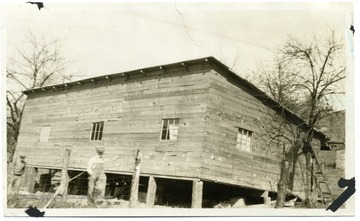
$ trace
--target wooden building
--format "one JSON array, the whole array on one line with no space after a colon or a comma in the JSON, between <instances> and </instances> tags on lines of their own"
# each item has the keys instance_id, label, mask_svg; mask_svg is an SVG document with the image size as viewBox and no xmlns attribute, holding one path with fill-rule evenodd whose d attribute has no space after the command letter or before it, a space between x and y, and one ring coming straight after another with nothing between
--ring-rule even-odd
<instances>
[{"instance_id":1,"label":"wooden building","mask_svg":"<svg viewBox=\"0 0 360 221\"><path fill-rule=\"evenodd\" d=\"M322 151L319 156L321 160L326 166L340 169L345 171L345 161L344 157L345 149L345 110L335 112L328 116L320 120L318 124L321 129L326 135L330 137L331 141L329 144L331 149L327 151Z\"/></svg>"},{"instance_id":2,"label":"wooden building","mask_svg":"<svg viewBox=\"0 0 360 221\"><path fill-rule=\"evenodd\" d=\"M335 197L339 195L343 192L343 189L338 187L338 181L340 177L345 177L345 127L346 123L345 114L346 116L345 110L335 112L328 116L320 120L318 124L321 129L325 133L329 136L331 140L329 143L330 149L319 152L319 158L322 163L323 170L327 173L327 179L329 180L331 188Z\"/></svg>"},{"instance_id":3,"label":"wooden building","mask_svg":"<svg viewBox=\"0 0 360 221\"><path fill-rule=\"evenodd\" d=\"M264 136L269 128L270 122L274 121L273 114L277 115L281 111L295 125L306 125L304 121L291 112L285 109L253 85L237 75L213 57L204 58L109 75L25 91L27 96L18 143L17 151L27 153L28 168L61 169L65 149L71 149L68 170L84 171L89 158L95 154L95 146L104 146L106 150L104 156L107 160L119 155L119 159L106 163L106 173L132 175L136 150L142 150L141 177L149 177L149 188L154 195L156 191L156 181L162 179L183 180L192 182L192 207L201 207L201 201L209 196L203 192L207 185L218 184L242 188L250 194L267 197L268 192L276 192L283 146L278 143L268 143ZM304 190L299 169L294 179L299 179L295 183L293 191L302 194ZM325 138L324 134L315 131L314 141L319 145L321 140Z\"/></svg>"}]
</instances>

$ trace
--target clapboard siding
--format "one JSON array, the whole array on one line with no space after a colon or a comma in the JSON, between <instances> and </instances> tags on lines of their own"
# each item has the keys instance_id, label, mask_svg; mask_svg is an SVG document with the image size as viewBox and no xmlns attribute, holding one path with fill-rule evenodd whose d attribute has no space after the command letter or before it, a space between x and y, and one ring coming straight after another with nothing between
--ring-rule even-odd
<instances>
[{"instance_id":1,"label":"clapboard siding","mask_svg":"<svg viewBox=\"0 0 360 221\"><path fill-rule=\"evenodd\" d=\"M283 149L281 143L274 142L270 143L268 137L264 136L271 128L270 122L276 123L276 119L271 116L276 115L274 110L266 106L251 93L247 88L242 86L238 81L234 80L235 77L217 70L210 73L209 101L207 111L205 142L205 147L202 155L203 161L201 172L201 177L205 179L250 187L263 190L276 191L278 182ZM236 143L238 128L241 128L253 131L252 149L251 153L236 149ZM301 167L295 171L295 184L293 190L298 193L303 192ZM300 160L303 160L300 155Z\"/></svg>"},{"instance_id":2,"label":"clapboard siding","mask_svg":"<svg viewBox=\"0 0 360 221\"><path fill-rule=\"evenodd\" d=\"M60 91L52 90L45 93L38 93L30 94L27 99L18 145L19 151L26 149L28 164L38 166L60 169L65 148L71 148L69 168L78 169L85 169L89 158L95 154L95 145L106 146L105 159L119 158L106 164L107 172L118 172L131 173L133 169L136 150L143 151L142 173L175 176L198 177L201 166L201 153L204 142L205 124L210 80L207 75L210 69L194 66L188 72L182 68L171 70L164 74L159 72L144 75L131 76L128 80L119 79L74 86L67 90ZM177 141L160 141L161 126L163 118L179 118L179 128ZM98 121L104 121L103 137L101 141L90 141L91 124ZM46 125L51 126L49 142L39 142L41 127Z\"/></svg>"},{"instance_id":3,"label":"clapboard siding","mask_svg":"<svg viewBox=\"0 0 360 221\"><path fill-rule=\"evenodd\" d=\"M282 153L285 142L269 139L268 133L279 123L274 109L263 104L264 97L258 98L259 92L224 68L207 60L192 62L190 66L182 64L165 68L166 74L158 68L143 72L135 71L112 78L97 78L92 82L88 80L55 87L47 87L34 93L29 92L24 111L17 150L26 152L28 165L47 168L61 168L63 155L66 149L71 149L69 169L84 170L90 157L95 154L95 146L104 146L106 150L104 157L107 161L106 172L131 174L134 168L134 161L137 150L141 150L143 155L141 167L141 175L149 175L188 179L194 178L262 190L277 191ZM162 120L166 118L180 118L177 141L160 141ZM238 128L242 128L253 132L252 153L236 149L236 143ZM298 193L303 193L303 174L305 162L304 156L300 155L298 161L293 190ZM104 121L103 135L101 141L90 141L92 122ZM51 126L48 142L39 142L40 133L42 126ZM319 149L319 142L314 141L315 149Z\"/></svg>"}]
</instances>

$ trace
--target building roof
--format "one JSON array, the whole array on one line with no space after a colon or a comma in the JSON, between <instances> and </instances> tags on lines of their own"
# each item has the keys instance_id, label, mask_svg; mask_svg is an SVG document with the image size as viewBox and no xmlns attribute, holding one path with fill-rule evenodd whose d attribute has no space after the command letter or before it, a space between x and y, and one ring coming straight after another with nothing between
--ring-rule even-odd
<instances>
[{"instance_id":1,"label":"building roof","mask_svg":"<svg viewBox=\"0 0 360 221\"><path fill-rule=\"evenodd\" d=\"M211 65L211 66L215 66L233 75L233 76L253 93L252 95L258 99L263 103L273 109L284 113L286 118L291 120L298 125L305 129L309 128L309 126L304 120L288 109L279 104L279 103L271 98L264 92L248 81L242 78L238 75L232 71L225 65L213 57L206 57L197 59L157 66L134 70L125 72L99 76L75 81L66 83L36 88L24 91L22 92L27 95L34 93L39 93L51 90L61 90L70 89L74 85L80 85L88 83L93 83L102 80L109 80L113 79L118 78L128 77L134 74L145 73L162 70L165 74L168 68L178 67L182 66L186 68L191 65L196 64L200 64L207 63ZM318 130L314 130L314 136L322 140L327 140L327 136Z\"/></svg>"}]
</instances>

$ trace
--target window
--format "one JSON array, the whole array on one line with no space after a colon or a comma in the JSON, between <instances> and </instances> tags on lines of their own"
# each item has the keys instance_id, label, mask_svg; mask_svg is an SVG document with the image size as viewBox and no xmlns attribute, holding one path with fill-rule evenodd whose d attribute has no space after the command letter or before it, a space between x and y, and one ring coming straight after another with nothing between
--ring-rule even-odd
<instances>
[{"instance_id":1,"label":"window","mask_svg":"<svg viewBox=\"0 0 360 221\"><path fill-rule=\"evenodd\" d=\"M179 124L179 119L177 118L173 118L175 119L163 119L162 121L162 125L161 140L177 140Z\"/></svg>"},{"instance_id":2,"label":"window","mask_svg":"<svg viewBox=\"0 0 360 221\"><path fill-rule=\"evenodd\" d=\"M91 140L101 140L102 138L104 123L103 121L99 122L96 122L92 124L92 128L90 141Z\"/></svg>"},{"instance_id":3,"label":"window","mask_svg":"<svg viewBox=\"0 0 360 221\"><path fill-rule=\"evenodd\" d=\"M50 128L52 127L48 126L43 126L41 129L40 133L40 137L39 142L48 142L49 137L50 133Z\"/></svg>"},{"instance_id":4,"label":"window","mask_svg":"<svg viewBox=\"0 0 360 221\"><path fill-rule=\"evenodd\" d=\"M252 137L253 133L254 132L245 129L239 128L238 131L236 147L237 149L249 152L251 152Z\"/></svg>"}]
</instances>

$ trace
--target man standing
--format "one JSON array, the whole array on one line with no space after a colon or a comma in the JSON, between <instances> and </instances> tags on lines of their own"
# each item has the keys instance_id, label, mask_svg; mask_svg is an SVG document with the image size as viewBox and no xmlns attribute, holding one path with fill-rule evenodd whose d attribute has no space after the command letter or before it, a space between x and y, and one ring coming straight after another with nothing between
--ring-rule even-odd
<instances>
[{"instance_id":1,"label":"man standing","mask_svg":"<svg viewBox=\"0 0 360 221\"><path fill-rule=\"evenodd\" d=\"M88 190L88 200L90 203L94 203L96 197L101 196L99 197L104 197L105 193L106 183L106 176L104 172L104 162L103 155L104 151L105 151L103 147L96 147L97 155L91 157L88 163L87 171L89 175Z\"/></svg>"},{"instance_id":2,"label":"man standing","mask_svg":"<svg viewBox=\"0 0 360 221\"><path fill-rule=\"evenodd\" d=\"M19 154L21 155L15 159L14 167L13 171L13 175L10 187L10 193L11 195L16 194L18 193L20 186L20 184L21 178L24 173L26 165L25 158L27 157L23 154Z\"/></svg>"}]
</instances>

